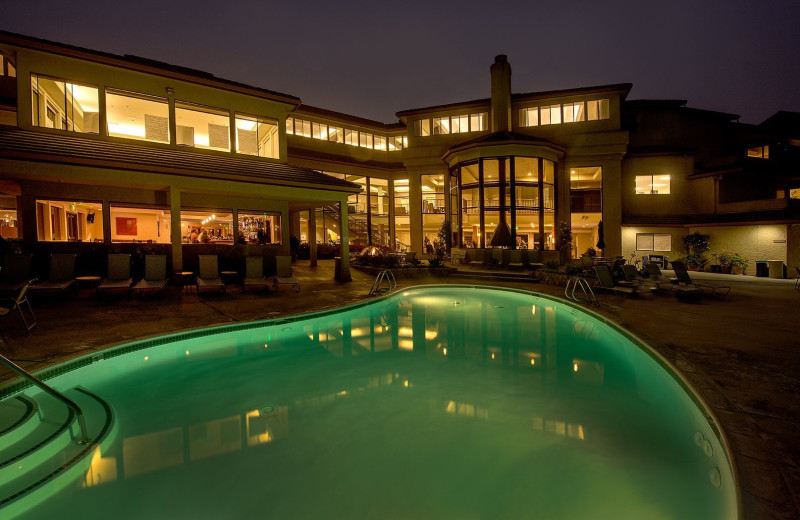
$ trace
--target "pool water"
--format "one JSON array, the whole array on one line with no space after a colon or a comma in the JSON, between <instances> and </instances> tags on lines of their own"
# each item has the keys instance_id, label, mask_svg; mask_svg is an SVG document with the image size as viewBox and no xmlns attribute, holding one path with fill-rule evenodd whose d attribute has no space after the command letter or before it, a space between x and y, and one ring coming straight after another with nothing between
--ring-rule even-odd
<instances>
[{"instance_id":1,"label":"pool water","mask_svg":"<svg viewBox=\"0 0 800 520\"><path fill-rule=\"evenodd\" d=\"M60 390L82 385L111 403L116 414L116 436L92 454L90 468L83 476L22 516L30 519L68 517L87 519L197 518L536 519L735 519L736 495L728 456L690 394L654 357L616 329L569 305L515 291L450 286L412 289L371 304L308 319L170 343L101 361L50 380Z\"/></svg>"}]
</instances>

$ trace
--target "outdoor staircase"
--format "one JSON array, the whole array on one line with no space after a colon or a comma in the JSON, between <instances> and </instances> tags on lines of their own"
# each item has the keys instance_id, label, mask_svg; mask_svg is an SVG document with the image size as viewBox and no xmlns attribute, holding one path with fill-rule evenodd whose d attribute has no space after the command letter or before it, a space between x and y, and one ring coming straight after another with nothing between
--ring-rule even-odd
<instances>
[{"instance_id":1,"label":"outdoor staircase","mask_svg":"<svg viewBox=\"0 0 800 520\"><path fill-rule=\"evenodd\" d=\"M69 485L73 485L89 471L93 453L103 444L111 441L114 423L113 414L110 405L94 394L82 388L74 388L63 393L77 403L83 411L87 429L88 442L82 442L83 436L74 411L55 398L31 386L25 393L0 400L0 518L12 518L26 511L48 496Z\"/></svg>"},{"instance_id":2,"label":"outdoor staircase","mask_svg":"<svg viewBox=\"0 0 800 520\"><path fill-rule=\"evenodd\" d=\"M373 245L390 246L390 240L388 232L383 236L374 228L370 234L366 220L362 220L357 218L348 212L348 230L350 242L362 241ZM330 225L330 228L341 234L340 227L340 220L338 207L330 205L323 208L326 224Z\"/></svg>"}]
</instances>

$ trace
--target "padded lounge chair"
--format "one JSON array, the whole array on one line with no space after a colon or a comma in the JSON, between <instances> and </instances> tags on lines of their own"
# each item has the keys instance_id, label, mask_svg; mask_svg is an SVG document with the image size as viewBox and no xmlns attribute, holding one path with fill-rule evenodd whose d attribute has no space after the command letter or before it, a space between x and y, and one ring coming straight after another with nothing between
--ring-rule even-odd
<instances>
[{"instance_id":1,"label":"padded lounge chair","mask_svg":"<svg viewBox=\"0 0 800 520\"><path fill-rule=\"evenodd\" d=\"M518 249L513 249L509 251L509 261L505 268L512 269L524 269L524 264L522 255L522 251Z\"/></svg>"},{"instance_id":2,"label":"padded lounge chair","mask_svg":"<svg viewBox=\"0 0 800 520\"><path fill-rule=\"evenodd\" d=\"M467 258L468 260L468 265L481 267L484 265L485 251L482 249L469 250Z\"/></svg>"},{"instance_id":3,"label":"padded lounge chair","mask_svg":"<svg viewBox=\"0 0 800 520\"><path fill-rule=\"evenodd\" d=\"M541 256L540 251L531 249L527 249L527 267L532 270L536 270L545 266L541 261Z\"/></svg>"},{"instance_id":4,"label":"padded lounge chair","mask_svg":"<svg viewBox=\"0 0 800 520\"><path fill-rule=\"evenodd\" d=\"M638 287L633 284L619 285L614 279L608 266L598 266L593 267L597 277L597 284L595 288L597 288L622 294L632 295L636 294Z\"/></svg>"},{"instance_id":5,"label":"padded lounge chair","mask_svg":"<svg viewBox=\"0 0 800 520\"><path fill-rule=\"evenodd\" d=\"M39 326L30 304L27 298L27 293L29 289L36 282L36 278L24 283L16 297L10 298L0 298L0 317L10 315L14 310L18 311L21 319L26 328L28 336L32 328ZM29 323L22 309L23 306L27 306L27 310L30 314L31 322ZM2 337L5 341L5 336Z\"/></svg>"},{"instance_id":6,"label":"padded lounge chair","mask_svg":"<svg viewBox=\"0 0 800 520\"><path fill-rule=\"evenodd\" d=\"M719 291L725 290L725 295L729 294L731 287L729 286L719 286L707 283L699 283L692 280L684 263L676 260L677 261L672 261L672 266L676 274L676 283L686 286L699 288L701 289L706 288L711 290L711 294L715 294Z\"/></svg>"},{"instance_id":7,"label":"padded lounge chair","mask_svg":"<svg viewBox=\"0 0 800 520\"><path fill-rule=\"evenodd\" d=\"M651 262L647 264L646 263L645 267L648 273L649 277L648 279L658 287L665 286L673 287L674 283L673 279L668 278L664 276L658 264L653 262Z\"/></svg>"},{"instance_id":8,"label":"padded lounge chair","mask_svg":"<svg viewBox=\"0 0 800 520\"><path fill-rule=\"evenodd\" d=\"M133 281L131 275L130 254L107 254L107 277L98 286L96 290L98 294L107 291L122 290L129 291Z\"/></svg>"},{"instance_id":9,"label":"padded lounge chair","mask_svg":"<svg viewBox=\"0 0 800 520\"><path fill-rule=\"evenodd\" d=\"M134 285L133 289L141 294L147 291L161 291L166 288L167 280L167 255L147 255L145 258L145 276Z\"/></svg>"},{"instance_id":10,"label":"padded lounge chair","mask_svg":"<svg viewBox=\"0 0 800 520\"><path fill-rule=\"evenodd\" d=\"M300 283L292 275L291 258L288 256L276 256L276 269L275 286L276 291L280 285L291 285L295 287L296 292L300 293Z\"/></svg>"},{"instance_id":11,"label":"padded lounge chair","mask_svg":"<svg viewBox=\"0 0 800 520\"><path fill-rule=\"evenodd\" d=\"M16 295L25 284L32 278L31 273L31 268L32 254L7 254L4 258L3 268L0 272L0 293L17 296Z\"/></svg>"},{"instance_id":12,"label":"padded lounge chair","mask_svg":"<svg viewBox=\"0 0 800 520\"><path fill-rule=\"evenodd\" d=\"M270 282L270 280L264 276L264 260L262 256L250 256L246 258L246 270L245 277L243 281L243 290L246 291L247 287L261 287L268 289Z\"/></svg>"},{"instance_id":13,"label":"padded lounge chair","mask_svg":"<svg viewBox=\"0 0 800 520\"><path fill-rule=\"evenodd\" d=\"M201 289L215 288L224 291L226 286L223 281L219 276L218 263L218 259L217 255L198 255L199 270L196 279L198 294Z\"/></svg>"},{"instance_id":14,"label":"padded lounge chair","mask_svg":"<svg viewBox=\"0 0 800 520\"><path fill-rule=\"evenodd\" d=\"M75 272L75 268L76 254L51 254L50 259L49 275L47 280L40 282L30 289L32 293L49 292L54 292L58 291L63 292L76 285Z\"/></svg>"}]
</instances>

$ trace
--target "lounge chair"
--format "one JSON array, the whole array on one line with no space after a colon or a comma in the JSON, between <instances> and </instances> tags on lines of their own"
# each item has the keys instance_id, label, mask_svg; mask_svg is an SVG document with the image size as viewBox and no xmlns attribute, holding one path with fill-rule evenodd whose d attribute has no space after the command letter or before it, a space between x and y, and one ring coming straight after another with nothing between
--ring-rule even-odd
<instances>
[{"instance_id":1,"label":"lounge chair","mask_svg":"<svg viewBox=\"0 0 800 520\"><path fill-rule=\"evenodd\" d=\"M619 285L614 279L608 266L603 266L599 265L593 267L596 274L597 280L596 288L597 288L622 294L632 295L637 292L637 286L630 284Z\"/></svg>"},{"instance_id":2,"label":"lounge chair","mask_svg":"<svg viewBox=\"0 0 800 520\"><path fill-rule=\"evenodd\" d=\"M528 249L526 252L527 260L526 264L529 269L534 270L544 267L544 265L541 261L541 256L540 251Z\"/></svg>"},{"instance_id":3,"label":"lounge chair","mask_svg":"<svg viewBox=\"0 0 800 520\"><path fill-rule=\"evenodd\" d=\"M16 295L25 284L32 278L31 273L31 268L32 254L8 254L4 256L4 261L0 275L0 293L11 295Z\"/></svg>"},{"instance_id":4,"label":"lounge chair","mask_svg":"<svg viewBox=\"0 0 800 520\"><path fill-rule=\"evenodd\" d=\"M35 278L24 283L15 298L0 298L0 317L10 315L14 310L18 311L21 319L26 328L27 335L30 335L30 331L38 325L35 315L27 298L27 293L30 287L37 282ZM31 322L26 318L22 308L23 305L26 305L31 318ZM5 336L2 337L5 341Z\"/></svg>"},{"instance_id":5,"label":"lounge chair","mask_svg":"<svg viewBox=\"0 0 800 520\"><path fill-rule=\"evenodd\" d=\"M484 265L485 251L482 249L475 249L469 251L467 257L468 265L481 267Z\"/></svg>"},{"instance_id":6,"label":"lounge chair","mask_svg":"<svg viewBox=\"0 0 800 520\"><path fill-rule=\"evenodd\" d=\"M635 266L631 264L621 265L621 270L624 278L627 283L640 286L645 286L646 282L645 279L641 278Z\"/></svg>"},{"instance_id":7,"label":"lounge chair","mask_svg":"<svg viewBox=\"0 0 800 520\"><path fill-rule=\"evenodd\" d=\"M270 282L270 280L264 276L264 260L262 256L250 256L246 258L246 268L245 277L243 281L243 290L245 290L249 287L261 287L268 289Z\"/></svg>"},{"instance_id":8,"label":"lounge chair","mask_svg":"<svg viewBox=\"0 0 800 520\"><path fill-rule=\"evenodd\" d=\"M450 263L453 264L463 264L466 260L466 250L458 248L451 248Z\"/></svg>"},{"instance_id":9,"label":"lounge chair","mask_svg":"<svg viewBox=\"0 0 800 520\"><path fill-rule=\"evenodd\" d=\"M145 258L145 276L134 285L133 290L137 291L141 294L147 291L161 291L166 288L167 280L167 255L147 255Z\"/></svg>"},{"instance_id":10,"label":"lounge chair","mask_svg":"<svg viewBox=\"0 0 800 520\"><path fill-rule=\"evenodd\" d=\"M131 274L131 256L128 254L107 254L107 276L97 287L97 293L99 294L105 291L111 291L124 289L125 292L129 291L133 281Z\"/></svg>"},{"instance_id":11,"label":"lounge chair","mask_svg":"<svg viewBox=\"0 0 800 520\"><path fill-rule=\"evenodd\" d=\"M654 262L649 263L645 265L649 278L648 279L658 287L663 286L661 285L672 287L674 284L674 280L663 275L660 268L658 264Z\"/></svg>"},{"instance_id":12,"label":"lounge chair","mask_svg":"<svg viewBox=\"0 0 800 520\"><path fill-rule=\"evenodd\" d=\"M676 274L675 282L686 286L699 288L701 289L706 288L711 290L711 294L715 294L719 291L726 290L725 295L729 294L731 287L729 286L719 286L707 283L699 283L692 280L684 263L676 260L677 261L672 261L672 266Z\"/></svg>"},{"instance_id":13,"label":"lounge chair","mask_svg":"<svg viewBox=\"0 0 800 520\"><path fill-rule=\"evenodd\" d=\"M681 299L690 299L702 295L702 290L696 287L676 284L662 275L657 263L649 263L645 266L649 274L649 278L643 279L638 276L638 272L634 266L629 264L621 266L625 279L634 283L638 283L653 290L657 290L663 287L668 287Z\"/></svg>"},{"instance_id":14,"label":"lounge chair","mask_svg":"<svg viewBox=\"0 0 800 520\"><path fill-rule=\"evenodd\" d=\"M511 269L524 269L524 264L522 255L522 251L517 249L513 249L509 251L509 259L506 268Z\"/></svg>"},{"instance_id":15,"label":"lounge chair","mask_svg":"<svg viewBox=\"0 0 800 520\"><path fill-rule=\"evenodd\" d=\"M48 279L37 284L30 289L31 293L52 292L64 292L76 285L75 270L76 254L51 254Z\"/></svg>"},{"instance_id":16,"label":"lounge chair","mask_svg":"<svg viewBox=\"0 0 800 520\"><path fill-rule=\"evenodd\" d=\"M291 285L295 287L296 292L300 293L300 284L292 275L291 258L288 256L276 256L276 267L275 288L278 289L279 285Z\"/></svg>"},{"instance_id":17,"label":"lounge chair","mask_svg":"<svg viewBox=\"0 0 800 520\"><path fill-rule=\"evenodd\" d=\"M491 265L494 267L501 267L503 263L503 249L499 248L491 248Z\"/></svg>"},{"instance_id":18,"label":"lounge chair","mask_svg":"<svg viewBox=\"0 0 800 520\"><path fill-rule=\"evenodd\" d=\"M206 289L211 288L225 291L225 284L219 275L218 264L218 259L217 255L198 255L198 262L199 268L196 280L198 294L201 289Z\"/></svg>"}]
</instances>

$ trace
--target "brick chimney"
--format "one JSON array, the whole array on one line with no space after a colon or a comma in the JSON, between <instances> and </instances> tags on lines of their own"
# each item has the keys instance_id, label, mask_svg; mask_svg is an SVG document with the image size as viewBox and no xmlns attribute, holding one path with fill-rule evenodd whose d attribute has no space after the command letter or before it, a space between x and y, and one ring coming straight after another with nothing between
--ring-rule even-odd
<instances>
[{"instance_id":1,"label":"brick chimney","mask_svg":"<svg viewBox=\"0 0 800 520\"><path fill-rule=\"evenodd\" d=\"M499 55L495 57L495 63L490 67L491 79L491 132L504 132L511 131L511 68L506 55Z\"/></svg>"}]
</instances>

